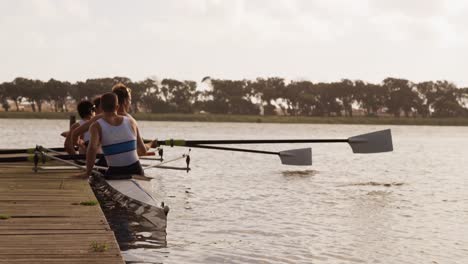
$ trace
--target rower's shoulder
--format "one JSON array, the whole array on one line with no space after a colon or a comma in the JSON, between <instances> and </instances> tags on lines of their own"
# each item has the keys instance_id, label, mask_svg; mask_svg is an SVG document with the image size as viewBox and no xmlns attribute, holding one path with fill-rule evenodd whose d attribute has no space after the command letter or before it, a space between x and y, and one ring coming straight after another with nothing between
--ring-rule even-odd
<instances>
[{"instance_id":1,"label":"rower's shoulder","mask_svg":"<svg viewBox=\"0 0 468 264\"><path fill-rule=\"evenodd\" d=\"M91 118L88 122L94 123L103 117L104 116L101 112L101 114L96 115Z\"/></svg>"},{"instance_id":2,"label":"rower's shoulder","mask_svg":"<svg viewBox=\"0 0 468 264\"><path fill-rule=\"evenodd\" d=\"M75 123L74 124L70 126L70 130L68 131L67 130L67 135L71 129L72 131L73 130L79 127L80 125L81 124L77 122ZM61 134L66 133L66 132L65 132L64 132Z\"/></svg>"},{"instance_id":3,"label":"rower's shoulder","mask_svg":"<svg viewBox=\"0 0 468 264\"><path fill-rule=\"evenodd\" d=\"M103 114L98 114L100 115L96 115L92 117L92 118L81 124L77 123L75 124L79 124L80 129L83 130L83 129L86 130L93 124L97 122L97 121L103 117Z\"/></svg>"},{"instance_id":4,"label":"rower's shoulder","mask_svg":"<svg viewBox=\"0 0 468 264\"><path fill-rule=\"evenodd\" d=\"M96 121L91 123L89 129L90 130L96 129L100 129L101 127L100 122L98 122L99 119L96 120Z\"/></svg>"},{"instance_id":5,"label":"rower's shoulder","mask_svg":"<svg viewBox=\"0 0 468 264\"><path fill-rule=\"evenodd\" d=\"M124 116L128 121L129 119L129 122L136 125L137 123L137 122L131 115L127 114Z\"/></svg>"},{"instance_id":6,"label":"rower's shoulder","mask_svg":"<svg viewBox=\"0 0 468 264\"><path fill-rule=\"evenodd\" d=\"M136 119L134 117L127 113L125 116L130 120L133 122L137 123Z\"/></svg>"}]
</instances>

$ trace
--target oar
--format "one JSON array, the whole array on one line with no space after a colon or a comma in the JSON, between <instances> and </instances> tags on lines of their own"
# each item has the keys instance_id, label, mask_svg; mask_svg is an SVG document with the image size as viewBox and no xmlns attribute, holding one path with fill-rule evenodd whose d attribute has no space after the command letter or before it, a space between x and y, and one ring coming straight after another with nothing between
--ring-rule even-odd
<instances>
[{"instance_id":1,"label":"oar","mask_svg":"<svg viewBox=\"0 0 468 264\"><path fill-rule=\"evenodd\" d=\"M294 149L277 152L259 150L247 149L236 148L222 147L202 145L192 145L189 147L210 149L221 150L243 152L263 154L274 155L279 156L281 163L285 165L308 166L312 165L312 152L311 148Z\"/></svg>"},{"instance_id":2,"label":"oar","mask_svg":"<svg viewBox=\"0 0 468 264\"><path fill-rule=\"evenodd\" d=\"M173 169L182 170L186 170L187 172L191 169L189 167L190 161L190 157L188 154L184 154L180 156L172 159L163 161L157 164L147 166L143 169L145 170L153 168ZM183 168L182 167L178 167L164 166L164 164L177 161L185 158L187 166Z\"/></svg>"},{"instance_id":3,"label":"oar","mask_svg":"<svg viewBox=\"0 0 468 264\"><path fill-rule=\"evenodd\" d=\"M0 154L19 154L23 153L34 154L36 148L27 148L25 149L0 149ZM56 148L50 148L50 150L61 152L63 152L66 150L63 148L58 147Z\"/></svg>"},{"instance_id":4,"label":"oar","mask_svg":"<svg viewBox=\"0 0 468 264\"><path fill-rule=\"evenodd\" d=\"M376 153L393 151L392 137L390 129L389 129L363 134L345 139L265 139L243 140L187 140L173 139L161 141L158 141L158 145L176 146L195 147L200 147L200 145L236 144L266 144L289 143L348 143L351 147L354 153ZM256 152L254 151L241 150L247 152ZM225 149L229 151L234 149ZM202 147L206 149L206 146Z\"/></svg>"},{"instance_id":5,"label":"oar","mask_svg":"<svg viewBox=\"0 0 468 264\"><path fill-rule=\"evenodd\" d=\"M64 159L63 159L58 156L51 155L44 152L41 152L41 154L45 156L47 158L51 160L53 160L57 161L62 162L69 165L86 170L86 166L80 165L68 160ZM93 170L96 169L107 169L107 167L103 167L96 165L94 165Z\"/></svg>"},{"instance_id":6,"label":"oar","mask_svg":"<svg viewBox=\"0 0 468 264\"><path fill-rule=\"evenodd\" d=\"M34 161L34 155L27 155L29 156L17 157L0 157L0 162L21 162ZM82 160L86 159L86 155L80 154L78 155L52 155L55 157L64 160ZM103 155L98 153L97 158L103 157ZM46 161L48 161L51 159L46 156Z\"/></svg>"}]
</instances>

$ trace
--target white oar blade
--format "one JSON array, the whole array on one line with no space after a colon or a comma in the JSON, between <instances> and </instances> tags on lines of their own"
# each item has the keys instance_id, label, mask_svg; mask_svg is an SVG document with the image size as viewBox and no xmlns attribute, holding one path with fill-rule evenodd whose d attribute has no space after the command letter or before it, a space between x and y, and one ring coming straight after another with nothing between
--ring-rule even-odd
<instances>
[{"instance_id":1,"label":"white oar blade","mask_svg":"<svg viewBox=\"0 0 468 264\"><path fill-rule=\"evenodd\" d=\"M305 166L309 166L312 165L312 149L310 148L304 148L300 149L295 149L283 151L280 151L279 154L282 164L287 165Z\"/></svg>"},{"instance_id":2,"label":"white oar blade","mask_svg":"<svg viewBox=\"0 0 468 264\"><path fill-rule=\"evenodd\" d=\"M365 134L349 138L349 143L354 153L375 153L388 152L393 151L393 146L392 142L391 129L387 129L383 130Z\"/></svg>"}]
</instances>

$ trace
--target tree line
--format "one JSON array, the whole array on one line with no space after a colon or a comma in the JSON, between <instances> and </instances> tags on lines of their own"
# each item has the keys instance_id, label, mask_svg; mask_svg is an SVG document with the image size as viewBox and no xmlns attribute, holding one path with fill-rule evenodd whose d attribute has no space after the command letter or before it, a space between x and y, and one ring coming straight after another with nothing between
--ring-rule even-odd
<instances>
[{"instance_id":1,"label":"tree line","mask_svg":"<svg viewBox=\"0 0 468 264\"><path fill-rule=\"evenodd\" d=\"M192 113L205 112L217 114L227 114L311 116L352 116L358 112L362 115L373 116L388 115L399 116L444 117L468 117L467 99L468 95L468 88L459 88L449 81L430 81L415 83L405 79L395 78L387 78L377 84L356 80L345 79L335 82L287 81L282 78L275 77L252 80L230 80L205 77L202 82L208 89L201 91L197 87L197 82L193 81L169 79L158 80L149 78L141 81L134 81L125 77L89 79L73 83L52 79L44 81L19 77L10 82L0 83L0 102L4 111L19 110L19 104L26 102L30 104L33 111L41 111L45 101L53 106L54 111L68 111L66 103L75 103L108 92L113 85L120 82L132 89L132 107L134 112L142 111L156 113ZM14 108L10 109L9 99L14 102Z\"/></svg>"}]
</instances>

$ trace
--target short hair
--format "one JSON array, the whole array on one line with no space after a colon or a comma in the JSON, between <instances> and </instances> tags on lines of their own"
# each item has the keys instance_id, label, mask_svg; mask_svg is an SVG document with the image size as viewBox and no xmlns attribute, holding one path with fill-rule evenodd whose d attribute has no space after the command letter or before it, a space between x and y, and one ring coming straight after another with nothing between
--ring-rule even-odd
<instances>
[{"instance_id":1,"label":"short hair","mask_svg":"<svg viewBox=\"0 0 468 264\"><path fill-rule=\"evenodd\" d=\"M88 100L82 100L77 106L77 110L80 117L83 118L87 117L92 115L92 111L94 110L93 103L92 103Z\"/></svg>"},{"instance_id":2,"label":"short hair","mask_svg":"<svg viewBox=\"0 0 468 264\"><path fill-rule=\"evenodd\" d=\"M93 99L93 103L95 108L99 108L101 101L101 96L98 96Z\"/></svg>"},{"instance_id":3,"label":"short hair","mask_svg":"<svg viewBox=\"0 0 468 264\"><path fill-rule=\"evenodd\" d=\"M116 94L114 93L106 93L101 96L101 107L104 112L114 112L117 104L118 99Z\"/></svg>"},{"instance_id":4,"label":"short hair","mask_svg":"<svg viewBox=\"0 0 468 264\"><path fill-rule=\"evenodd\" d=\"M118 83L112 87L112 92L116 94L118 98L118 103L121 105L123 105L126 99L127 101L130 97L131 89L126 86L122 83Z\"/></svg>"}]
</instances>

